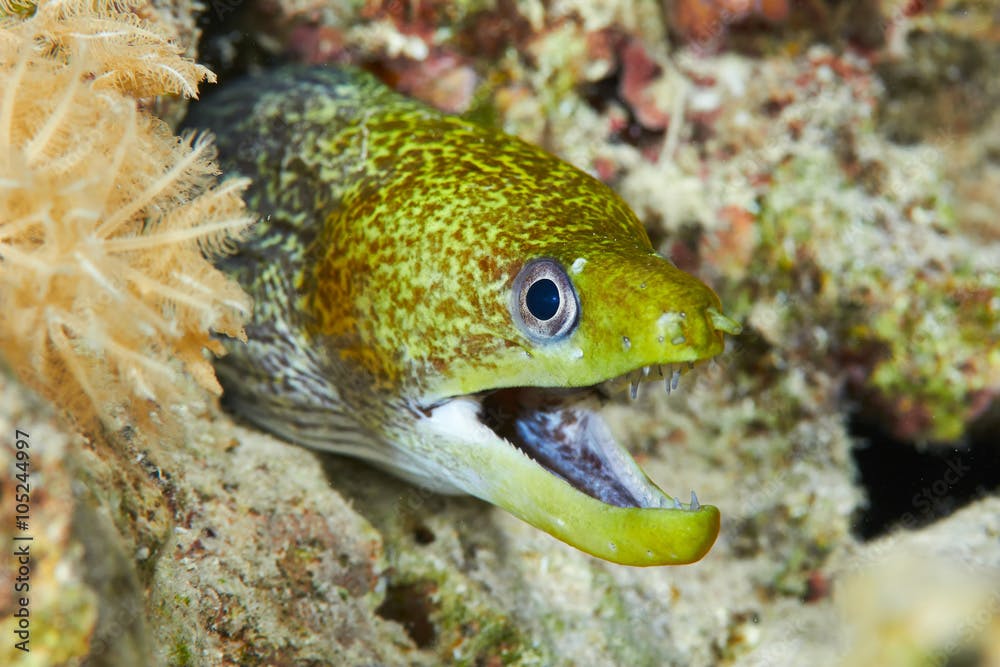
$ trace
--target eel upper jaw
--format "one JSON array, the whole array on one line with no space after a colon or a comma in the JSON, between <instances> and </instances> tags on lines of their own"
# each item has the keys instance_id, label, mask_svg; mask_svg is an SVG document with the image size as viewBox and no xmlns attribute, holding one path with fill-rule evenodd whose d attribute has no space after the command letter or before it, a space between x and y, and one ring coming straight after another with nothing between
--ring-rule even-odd
<instances>
[{"instance_id":1,"label":"eel upper jaw","mask_svg":"<svg viewBox=\"0 0 1000 667\"><path fill-rule=\"evenodd\" d=\"M676 564L697 561L709 550L718 532L719 516L716 507L700 505L693 493L689 504L665 494L645 475L627 451L616 442L598 412L599 398L596 388L558 389L528 387L501 389L451 398L429 409L420 427L438 450L438 472L447 474L455 487L500 506L529 523L588 553L616 562L632 565ZM633 383L652 373L640 371L627 377ZM676 387L676 377L667 374L666 385Z\"/></svg>"}]
</instances>

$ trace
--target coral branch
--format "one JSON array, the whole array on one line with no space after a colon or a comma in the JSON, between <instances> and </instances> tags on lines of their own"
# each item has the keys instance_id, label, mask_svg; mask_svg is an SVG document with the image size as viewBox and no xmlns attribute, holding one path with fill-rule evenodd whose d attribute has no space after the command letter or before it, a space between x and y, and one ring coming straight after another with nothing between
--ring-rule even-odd
<instances>
[{"instance_id":1,"label":"coral branch","mask_svg":"<svg viewBox=\"0 0 1000 667\"><path fill-rule=\"evenodd\" d=\"M198 83L212 74L180 56L178 48L127 10L129 3L94 0L37 3L32 14L11 11L4 0L3 11L28 18L6 19L0 26L0 255L0 353L24 381L34 386L82 425L123 415L140 422L156 412L161 423L170 421L164 407L191 397L196 384L215 394L220 390L205 352L222 353L214 332L246 339L241 327L251 304L241 289L212 266L207 257L224 253L250 222L239 195L248 183L240 178L216 185L212 143L207 136L177 138L164 123L137 108L137 97L174 93L195 97Z\"/></svg>"}]
</instances>

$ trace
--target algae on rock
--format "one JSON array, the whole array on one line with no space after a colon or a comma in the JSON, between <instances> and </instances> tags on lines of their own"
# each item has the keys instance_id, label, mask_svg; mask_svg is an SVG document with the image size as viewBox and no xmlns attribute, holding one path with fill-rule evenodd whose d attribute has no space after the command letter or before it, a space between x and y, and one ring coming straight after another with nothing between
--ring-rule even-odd
<instances>
[{"instance_id":1,"label":"algae on rock","mask_svg":"<svg viewBox=\"0 0 1000 667\"><path fill-rule=\"evenodd\" d=\"M655 2L561 2L548 13L542 3L468 3L453 15L434 2L415 12L291 0L278 3L281 22L253 24L278 47L299 58L380 64L413 92L458 108L473 100L499 123L553 149L615 185L645 220L660 250L713 284L749 327L717 361L686 377L678 394L644 393L633 403L615 400L606 409L612 427L656 481L669 488L691 487L723 510L722 537L707 558L692 567L652 570L623 568L595 560L475 500L435 496L351 461L311 453L242 427L202 398L170 408L185 428L158 433L127 418L81 439L58 426L48 408L12 379L19 357L0 376L0 431L27 430L36 449L32 523L38 549L32 583L33 653L0 653L2 664L263 665L267 664L780 665L882 664L905 667L967 656L998 665L1000 544L996 490L937 524L862 543L851 533L854 516L865 501L853 460L848 418L859 402L908 439L955 438L994 400L1000 387L1000 241L993 159L995 111L967 134L900 145L888 139L886 109L904 109L866 53L821 46L761 56L665 51ZM12 570L0 560L0 610L9 637ZM9 542L13 503L4 477L0 537ZM952 22L946 42L989 39L980 32L958 34ZM10 470L11 441L0 441L0 468ZM921 16L904 20L919 30L937 29ZM983 46L986 62L996 63L995 47Z\"/></svg>"}]
</instances>

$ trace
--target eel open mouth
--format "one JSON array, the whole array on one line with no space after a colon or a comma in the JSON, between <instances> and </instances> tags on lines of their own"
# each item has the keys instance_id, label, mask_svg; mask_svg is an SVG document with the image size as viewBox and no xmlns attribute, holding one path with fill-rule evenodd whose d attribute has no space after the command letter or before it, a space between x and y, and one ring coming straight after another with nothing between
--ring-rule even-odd
<instances>
[{"instance_id":1,"label":"eel open mouth","mask_svg":"<svg viewBox=\"0 0 1000 667\"><path fill-rule=\"evenodd\" d=\"M455 490L470 493L499 506L528 523L585 552L616 563L640 566L692 563L703 557L715 542L721 524L718 508L700 504L692 492L690 503L683 503L660 490L643 472L625 449L616 443L599 413L603 393L632 385L631 394L637 394L637 383L665 378L668 390L676 389L679 376L675 366L663 370L655 367L637 370L618 380L580 388L517 387L489 390L448 399L429 411L418 427L425 442L433 442L438 455L425 476L448 477Z\"/></svg>"},{"instance_id":2,"label":"eel open mouth","mask_svg":"<svg viewBox=\"0 0 1000 667\"><path fill-rule=\"evenodd\" d=\"M657 380L664 384L668 393L677 389L682 370L676 366L648 366L622 377L591 387L565 389L557 388L515 387L481 393L480 421L495 433L549 471L592 498L616 507L686 509L696 510L701 506L692 490L690 504L682 504L679 499L668 496L649 480L627 451L617 443L599 413L599 408L606 397L627 388L631 398L636 398L640 383Z\"/></svg>"}]
</instances>

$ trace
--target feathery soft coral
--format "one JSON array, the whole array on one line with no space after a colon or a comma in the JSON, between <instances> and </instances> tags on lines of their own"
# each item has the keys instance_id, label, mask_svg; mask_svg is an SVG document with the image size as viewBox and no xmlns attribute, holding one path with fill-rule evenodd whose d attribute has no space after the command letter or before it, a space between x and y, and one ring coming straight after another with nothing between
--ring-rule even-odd
<instances>
[{"instance_id":1,"label":"feathery soft coral","mask_svg":"<svg viewBox=\"0 0 1000 667\"><path fill-rule=\"evenodd\" d=\"M250 304L242 289L212 266L207 258L220 253L249 223L240 194L247 183L236 179L217 184L212 145L203 137L177 138L165 123L138 109L137 98L174 92L194 96L198 82L210 76L209 71L180 56L178 48L115 1L40 2L29 12L0 0L0 313L0 353L17 374L82 423L124 414L140 420L192 395L190 378L212 393L221 392L204 350L223 353L211 332L240 337Z\"/></svg>"}]
</instances>

